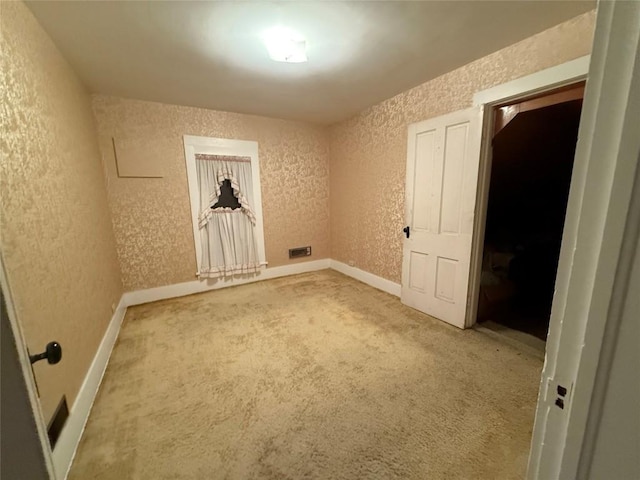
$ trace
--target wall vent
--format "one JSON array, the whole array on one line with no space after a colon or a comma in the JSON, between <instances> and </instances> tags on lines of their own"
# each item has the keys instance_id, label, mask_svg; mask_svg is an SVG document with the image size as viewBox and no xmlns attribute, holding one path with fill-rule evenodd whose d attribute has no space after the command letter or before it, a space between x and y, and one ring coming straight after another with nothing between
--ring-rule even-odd
<instances>
[{"instance_id":1,"label":"wall vent","mask_svg":"<svg viewBox=\"0 0 640 480\"><path fill-rule=\"evenodd\" d=\"M301 247L290 249L289 250L289 258L297 258L311 255L311 248L312 247L309 246L305 247Z\"/></svg>"},{"instance_id":2,"label":"wall vent","mask_svg":"<svg viewBox=\"0 0 640 480\"><path fill-rule=\"evenodd\" d=\"M62 430L69 416L69 412L66 397L64 394L48 426L48 436L52 450L55 446Z\"/></svg>"}]
</instances>

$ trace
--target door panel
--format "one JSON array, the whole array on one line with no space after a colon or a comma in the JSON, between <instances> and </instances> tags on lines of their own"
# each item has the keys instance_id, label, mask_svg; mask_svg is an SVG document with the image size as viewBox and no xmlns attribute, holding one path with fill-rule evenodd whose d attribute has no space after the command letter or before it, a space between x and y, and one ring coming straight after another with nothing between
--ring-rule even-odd
<instances>
[{"instance_id":1,"label":"door panel","mask_svg":"<svg viewBox=\"0 0 640 480\"><path fill-rule=\"evenodd\" d=\"M410 273L409 288L419 292L424 293L426 290L427 274L426 276L428 255L420 252L410 252L411 257L410 262Z\"/></svg>"},{"instance_id":2,"label":"door panel","mask_svg":"<svg viewBox=\"0 0 640 480\"><path fill-rule=\"evenodd\" d=\"M403 252L402 302L423 312L464 329L466 311L472 236L476 197L483 113L481 106L462 111L410 125L408 143L406 193L406 214L407 224L410 228L410 237L405 239Z\"/></svg>"},{"instance_id":3,"label":"door panel","mask_svg":"<svg viewBox=\"0 0 640 480\"><path fill-rule=\"evenodd\" d=\"M421 179L426 178L432 180L422 188L414 188L415 194L413 201L414 206L413 211L413 217L411 222L413 230L434 231L439 220L438 211L432 207L434 206L433 198L440 195L439 178L436 159L436 146L435 131L426 131L416 136L416 148L420 153L422 161L415 165L416 171L415 179Z\"/></svg>"},{"instance_id":4,"label":"door panel","mask_svg":"<svg viewBox=\"0 0 640 480\"><path fill-rule=\"evenodd\" d=\"M451 303L455 303L455 280L458 268L458 260L441 257L437 257L436 270L435 297L439 299Z\"/></svg>"},{"instance_id":5,"label":"door panel","mask_svg":"<svg viewBox=\"0 0 640 480\"><path fill-rule=\"evenodd\" d=\"M467 137L469 127L468 123L446 127L444 140L445 142L444 157L443 161L444 173L442 192L442 200L440 204L441 216L440 233L457 235L460 231L460 216L461 194L463 186L463 178L465 166Z\"/></svg>"}]
</instances>

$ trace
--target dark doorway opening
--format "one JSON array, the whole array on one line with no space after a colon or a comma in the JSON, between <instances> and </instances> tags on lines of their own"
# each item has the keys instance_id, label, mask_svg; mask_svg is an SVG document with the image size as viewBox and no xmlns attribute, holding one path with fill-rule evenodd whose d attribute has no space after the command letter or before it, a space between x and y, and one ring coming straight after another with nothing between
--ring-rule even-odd
<instances>
[{"instance_id":1,"label":"dark doorway opening","mask_svg":"<svg viewBox=\"0 0 640 480\"><path fill-rule=\"evenodd\" d=\"M507 327L525 332L545 340L547 335L575 151L582 104L583 86L578 86L579 91L555 93L542 98L496 109L496 131L492 145L493 149L478 312L478 322L491 321Z\"/></svg>"}]
</instances>

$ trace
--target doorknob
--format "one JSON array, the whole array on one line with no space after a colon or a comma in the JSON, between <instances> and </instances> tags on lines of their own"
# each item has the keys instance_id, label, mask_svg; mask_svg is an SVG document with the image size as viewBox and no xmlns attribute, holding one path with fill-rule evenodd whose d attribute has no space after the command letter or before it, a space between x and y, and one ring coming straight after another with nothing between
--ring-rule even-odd
<instances>
[{"instance_id":1,"label":"doorknob","mask_svg":"<svg viewBox=\"0 0 640 480\"><path fill-rule=\"evenodd\" d=\"M406 238L409 238L410 236L410 228L411 227L407 226L405 227L404 227L403 231L406 235Z\"/></svg>"},{"instance_id":2,"label":"doorknob","mask_svg":"<svg viewBox=\"0 0 640 480\"><path fill-rule=\"evenodd\" d=\"M62 353L62 349L59 343L55 342L49 342L46 346L46 350L40 354L30 355L30 360L31 364L47 358L48 364L56 364L61 361Z\"/></svg>"}]
</instances>

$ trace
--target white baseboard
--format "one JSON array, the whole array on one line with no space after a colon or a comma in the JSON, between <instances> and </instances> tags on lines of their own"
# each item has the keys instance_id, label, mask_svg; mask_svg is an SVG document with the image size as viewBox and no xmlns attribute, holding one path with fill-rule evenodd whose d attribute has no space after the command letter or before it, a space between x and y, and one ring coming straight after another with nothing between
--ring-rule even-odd
<instances>
[{"instance_id":1,"label":"white baseboard","mask_svg":"<svg viewBox=\"0 0 640 480\"><path fill-rule=\"evenodd\" d=\"M373 287L398 297L401 297L401 285L368 272L345 264L335 260L330 260L330 268L356 279Z\"/></svg>"},{"instance_id":2,"label":"white baseboard","mask_svg":"<svg viewBox=\"0 0 640 480\"><path fill-rule=\"evenodd\" d=\"M147 289L128 292L123 295L124 302L126 306L138 305L165 299L179 297L227 287L291 275L315 271L330 268L331 259L322 259L313 261L297 263L289 265L267 268L256 275L248 277L234 277L230 279L204 280L198 280Z\"/></svg>"},{"instance_id":3,"label":"white baseboard","mask_svg":"<svg viewBox=\"0 0 640 480\"><path fill-rule=\"evenodd\" d=\"M52 453L52 458L57 480L65 480L73 460L106 368L121 325L126 312L123 295L114 313L74 403L70 411L69 416Z\"/></svg>"},{"instance_id":4,"label":"white baseboard","mask_svg":"<svg viewBox=\"0 0 640 480\"><path fill-rule=\"evenodd\" d=\"M401 285L368 272L331 259L318 260L264 269L259 275L247 277L234 277L230 279L206 280L197 280L141 290L126 292L123 296L124 306L131 306L194 294L212 290L234 286L270 279L331 268L355 279L393 295L400 297L401 293Z\"/></svg>"}]
</instances>

